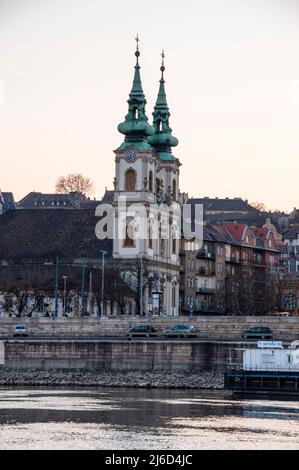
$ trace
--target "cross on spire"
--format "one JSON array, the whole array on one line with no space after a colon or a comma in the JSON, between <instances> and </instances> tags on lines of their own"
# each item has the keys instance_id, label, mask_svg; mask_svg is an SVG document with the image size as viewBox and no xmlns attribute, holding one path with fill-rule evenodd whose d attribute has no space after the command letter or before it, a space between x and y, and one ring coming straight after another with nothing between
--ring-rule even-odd
<instances>
[{"instance_id":1,"label":"cross on spire","mask_svg":"<svg viewBox=\"0 0 299 470\"><path fill-rule=\"evenodd\" d=\"M137 35L135 39L137 45L136 48L138 52L139 50L139 44L140 40L138 34Z\"/></svg>"},{"instance_id":2,"label":"cross on spire","mask_svg":"<svg viewBox=\"0 0 299 470\"><path fill-rule=\"evenodd\" d=\"M164 49L163 49L161 54L162 60L161 68L160 69L162 73L162 75L161 79L163 80L164 77L163 74L165 70L164 62L165 56Z\"/></svg>"},{"instance_id":3,"label":"cross on spire","mask_svg":"<svg viewBox=\"0 0 299 470\"><path fill-rule=\"evenodd\" d=\"M139 44L140 40L138 34L137 35L135 39L136 43L136 50L135 55L137 59L137 66L138 64L138 59L140 55L139 48Z\"/></svg>"}]
</instances>

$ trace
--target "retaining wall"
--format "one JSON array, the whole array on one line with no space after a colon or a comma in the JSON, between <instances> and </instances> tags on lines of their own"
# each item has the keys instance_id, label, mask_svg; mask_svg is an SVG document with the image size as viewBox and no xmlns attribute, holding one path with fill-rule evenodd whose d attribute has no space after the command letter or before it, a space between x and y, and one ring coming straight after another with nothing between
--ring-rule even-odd
<instances>
[{"instance_id":1,"label":"retaining wall","mask_svg":"<svg viewBox=\"0 0 299 470\"><path fill-rule=\"evenodd\" d=\"M4 337L11 336L14 328L18 324L26 324L30 335L77 336L86 336L125 335L130 327L140 324L152 324L160 333L165 328L178 323L191 324L201 329L200 338L205 339L228 339L235 340L241 338L242 331L254 326L267 326L273 331L275 340L290 340L299 339L299 317L228 317L224 316L176 317L157 317L117 316L104 317L99 320L89 318L59 319L55 320L49 319L27 319L29 318L14 319L0 318L0 337Z\"/></svg>"},{"instance_id":2,"label":"retaining wall","mask_svg":"<svg viewBox=\"0 0 299 470\"><path fill-rule=\"evenodd\" d=\"M81 340L56 340L51 341L43 340L7 340L0 342L2 350L4 349L4 361L0 361L0 373L2 367L11 368L64 369L95 369L111 371L116 370L141 371L162 371L167 372L182 371L186 372L217 371L223 371L226 363L241 363L241 347L249 347L245 342L241 345L236 343L187 341L127 340L104 341L96 340L85 341Z\"/></svg>"}]
</instances>

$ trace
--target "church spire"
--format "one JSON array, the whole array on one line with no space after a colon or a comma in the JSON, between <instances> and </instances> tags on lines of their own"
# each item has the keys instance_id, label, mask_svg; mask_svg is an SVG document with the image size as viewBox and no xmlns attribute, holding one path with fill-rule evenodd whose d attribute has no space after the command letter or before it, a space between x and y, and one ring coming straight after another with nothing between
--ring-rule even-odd
<instances>
[{"instance_id":1,"label":"church spire","mask_svg":"<svg viewBox=\"0 0 299 470\"><path fill-rule=\"evenodd\" d=\"M125 143L128 145L123 145L120 147L125 147L130 145L147 148L149 146L147 142L147 137L154 134L154 128L148 124L148 119L145 113L145 109L146 101L142 86L139 61L140 54L139 47L139 38L137 34L136 41L136 52L135 50L136 62L133 83L131 91L129 95L128 105L129 105L128 113L125 118L125 121L118 125L119 132L125 135Z\"/></svg>"},{"instance_id":2,"label":"church spire","mask_svg":"<svg viewBox=\"0 0 299 470\"><path fill-rule=\"evenodd\" d=\"M169 125L169 120L170 114L165 91L165 82L164 78L165 66L164 60L165 58L164 49L161 54L162 58L161 69L161 77L158 95L153 114L153 125L155 129L155 134L149 138L149 141L156 150L159 156L163 160L173 160L176 158L171 155L171 147L178 145L178 139L172 135L172 130Z\"/></svg>"}]
</instances>

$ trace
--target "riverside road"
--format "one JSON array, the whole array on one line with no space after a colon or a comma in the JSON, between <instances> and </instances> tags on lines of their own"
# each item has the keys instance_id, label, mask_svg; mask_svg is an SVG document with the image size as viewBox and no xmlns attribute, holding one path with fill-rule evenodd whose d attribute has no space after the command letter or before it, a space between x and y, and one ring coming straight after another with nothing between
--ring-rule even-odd
<instances>
[{"instance_id":1,"label":"riverside road","mask_svg":"<svg viewBox=\"0 0 299 470\"><path fill-rule=\"evenodd\" d=\"M118 336L92 336L58 335L36 335L32 336L23 337L5 336L0 336L0 341L27 341L31 342L44 340L49 341L66 341L87 342L85 341L94 342L104 342L111 341L115 342L132 341L149 341L162 342L180 341L187 342L204 343L208 342L214 344L224 343L243 346L246 344L255 344L259 340L253 339L228 340L226 339L210 339L209 337L199 338L182 337L178 338L161 336L149 337L142 336L138 337ZM283 341L283 345L288 346L291 341Z\"/></svg>"}]
</instances>

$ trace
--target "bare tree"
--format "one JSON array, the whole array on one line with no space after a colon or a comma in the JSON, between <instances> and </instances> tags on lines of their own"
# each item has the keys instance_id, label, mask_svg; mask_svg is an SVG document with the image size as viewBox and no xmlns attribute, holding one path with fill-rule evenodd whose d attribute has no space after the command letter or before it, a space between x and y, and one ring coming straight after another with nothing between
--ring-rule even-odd
<instances>
[{"instance_id":1,"label":"bare tree","mask_svg":"<svg viewBox=\"0 0 299 470\"><path fill-rule=\"evenodd\" d=\"M93 184L89 177L85 177L79 173L74 173L66 176L61 176L57 181L55 187L56 193L78 193L83 195L88 196L94 192Z\"/></svg>"},{"instance_id":2,"label":"bare tree","mask_svg":"<svg viewBox=\"0 0 299 470\"><path fill-rule=\"evenodd\" d=\"M267 210L267 209L264 203L258 202L259 201L255 201L251 203L250 204L250 205L259 211L264 212L268 211Z\"/></svg>"},{"instance_id":3,"label":"bare tree","mask_svg":"<svg viewBox=\"0 0 299 470\"><path fill-rule=\"evenodd\" d=\"M123 276L123 268L118 265L106 263L105 272L105 281L104 298L103 300L105 304L110 303L111 306L116 305L119 313L124 315L126 312L126 307L135 297L136 293L124 279ZM92 274L93 286L92 285L93 292L98 308L101 304L102 299L101 295L102 271L100 267L91 270Z\"/></svg>"},{"instance_id":4,"label":"bare tree","mask_svg":"<svg viewBox=\"0 0 299 470\"><path fill-rule=\"evenodd\" d=\"M252 270L243 268L237 271L235 275L229 275L226 280L225 304L227 312L235 315L252 316L258 314L255 301L256 293L256 284Z\"/></svg>"},{"instance_id":5,"label":"bare tree","mask_svg":"<svg viewBox=\"0 0 299 470\"><path fill-rule=\"evenodd\" d=\"M289 273L287 273L278 271L269 273L268 272L266 288L267 287L266 293L267 307L267 311L270 313L277 312L281 312L287 310L291 310L296 307L296 299L298 294L299 288L299 278Z\"/></svg>"}]
</instances>

